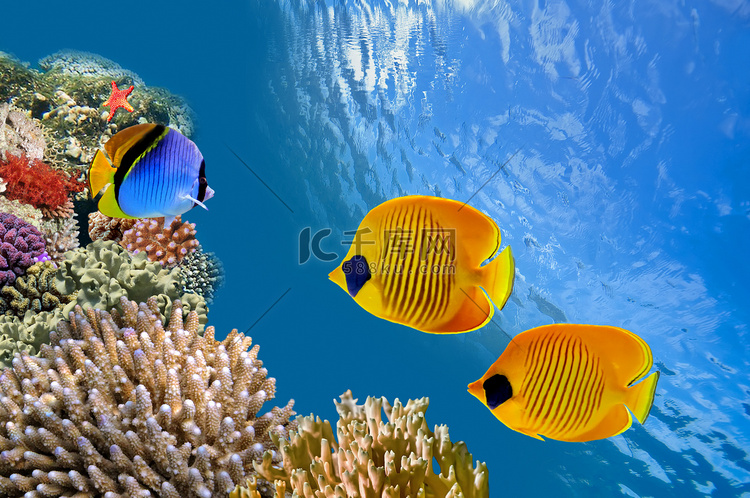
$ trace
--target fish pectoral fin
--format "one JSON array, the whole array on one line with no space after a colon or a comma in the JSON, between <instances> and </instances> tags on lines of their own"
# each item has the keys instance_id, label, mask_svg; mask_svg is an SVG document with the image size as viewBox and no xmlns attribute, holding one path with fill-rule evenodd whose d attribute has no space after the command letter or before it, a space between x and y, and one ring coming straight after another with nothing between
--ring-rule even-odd
<instances>
[{"instance_id":1,"label":"fish pectoral fin","mask_svg":"<svg viewBox=\"0 0 750 498\"><path fill-rule=\"evenodd\" d=\"M176 216L165 216L164 218L163 229L167 227L171 226L172 222L176 219Z\"/></svg>"},{"instance_id":2,"label":"fish pectoral fin","mask_svg":"<svg viewBox=\"0 0 750 498\"><path fill-rule=\"evenodd\" d=\"M208 209L204 203L188 195L184 195L180 197L184 200L189 200L200 206L206 210L208 211Z\"/></svg>"}]
</instances>

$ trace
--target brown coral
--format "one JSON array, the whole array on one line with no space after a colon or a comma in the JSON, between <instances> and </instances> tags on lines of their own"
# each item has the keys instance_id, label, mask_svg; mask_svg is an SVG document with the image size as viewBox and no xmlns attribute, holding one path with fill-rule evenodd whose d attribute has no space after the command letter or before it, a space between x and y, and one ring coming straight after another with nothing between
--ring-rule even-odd
<instances>
[{"instance_id":1,"label":"brown coral","mask_svg":"<svg viewBox=\"0 0 750 498\"><path fill-rule=\"evenodd\" d=\"M139 220L132 228L124 232L120 245L132 253L145 252L150 261L158 262L167 268L173 268L186 256L197 249L199 244L196 238L195 223L182 222L181 217L177 216L168 227L161 228L164 222L163 218Z\"/></svg>"},{"instance_id":2,"label":"brown coral","mask_svg":"<svg viewBox=\"0 0 750 498\"><path fill-rule=\"evenodd\" d=\"M61 293L55 285L55 279L56 267L49 261L36 263L27 269L25 275L17 278L13 285L0 288L0 313L22 317L30 310L35 313L46 311L51 311L75 299L77 292L66 294Z\"/></svg>"},{"instance_id":3,"label":"brown coral","mask_svg":"<svg viewBox=\"0 0 750 498\"><path fill-rule=\"evenodd\" d=\"M40 210L45 218L51 219L52 218L69 218L73 216L74 212L74 204L69 198L65 203L54 208L50 208L45 206L40 207Z\"/></svg>"},{"instance_id":4,"label":"brown coral","mask_svg":"<svg viewBox=\"0 0 750 498\"><path fill-rule=\"evenodd\" d=\"M385 398L368 397L364 405L358 405L348 390L335 405L340 416L337 426L338 443L329 422L313 416L297 417L298 428L290 433L288 441L274 438L280 449L283 465L278 466L273 463L275 455L266 451L262 464L254 464L258 474L268 481L281 481L297 496L308 498L344 498L349 497L378 498L437 497L444 498L489 498L488 474L486 464L477 461L475 467L471 456L463 442L451 443L446 425L436 426L431 432L425 420L425 412L429 403L428 397L409 401L404 406L397 398L392 407ZM285 497L277 485L276 498ZM383 410L388 419L383 421Z\"/></svg>"},{"instance_id":5,"label":"brown coral","mask_svg":"<svg viewBox=\"0 0 750 498\"><path fill-rule=\"evenodd\" d=\"M92 241L99 240L107 241L112 240L116 242L121 242L124 232L132 228L139 219L134 219L112 218L105 215L98 211L89 214L89 224L88 232Z\"/></svg>"},{"instance_id":6,"label":"brown coral","mask_svg":"<svg viewBox=\"0 0 750 498\"><path fill-rule=\"evenodd\" d=\"M215 341L213 327L208 327L203 338L198 333L198 317L192 310L183 321L182 305L176 301L166 329L161 324L155 298L139 305L121 298L122 313L76 308L69 321L60 321L37 358L22 352L0 376L0 495L8 497L29 496L124 497L158 495L166 498L225 497L238 484L244 484L252 471L252 461L272 447L269 432L282 439L295 424L289 424L293 402L258 417L261 406L275 394L275 383L257 358L258 345L249 350L252 340L234 329L223 342Z\"/></svg>"}]
</instances>

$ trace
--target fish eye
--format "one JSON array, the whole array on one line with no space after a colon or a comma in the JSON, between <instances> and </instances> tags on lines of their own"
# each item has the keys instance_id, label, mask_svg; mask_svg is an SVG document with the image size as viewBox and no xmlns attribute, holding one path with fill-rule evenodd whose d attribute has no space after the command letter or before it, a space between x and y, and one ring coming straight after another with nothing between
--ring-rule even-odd
<instances>
[{"instance_id":1,"label":"fish eye","mask_svg":"<svg viewBox=\"0 0 750 498\"><path fill-rule=\"evenodd\" d=\"M513 396L512 388L507 378L504 375L496 374L482 382L485 393L487 407L493 409L505 402Z\"/></svg>"},{"instance_id":2,"label":"fish eye","mask_svg":"<svg viewBox=\"0 0 750 498\"><path fill-rule=\"evenodd\" d=\"M207 184L207 179L204 177L200 177L199 181L201 185Z\"/></svg>"}]
</instances>

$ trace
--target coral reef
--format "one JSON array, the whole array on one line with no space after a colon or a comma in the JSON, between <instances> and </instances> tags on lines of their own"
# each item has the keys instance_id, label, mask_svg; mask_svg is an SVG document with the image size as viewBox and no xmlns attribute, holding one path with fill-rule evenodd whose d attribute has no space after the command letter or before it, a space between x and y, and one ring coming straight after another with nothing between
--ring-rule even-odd
<instances>
[{"instance_id":1,"label":"coral reef","mask_svg":"<svg viewBox=\"0 0 750 498\"><path fill-rule=\"evenodd\" d=\"M0 158L7 159L8 155L25 156L31 159L42 160L46 144L43 132L33 120L22 112L14 108L8 103L1 103L0 108Z\"/></svg>"},{"instance_id":2,"label":"coral reef","mask_svg":"<svg viewBox=\"0 0 750 498\"><path fill-rule=\"evenodd\" d=\"M55 285L55 276L57 269L50 261L36 263L28 268L25 275L17 278L12 286L8 285L0 288L0 313L8 315L23 317L27 311L38 313L42 311L52 311L75 299L76 291L69 294L62 294Z\"/></svg>"},{"instance_id":3,"label":"coral reef","mask_svg":"<svg viewBox=\"0 0 750 498\"><path fill-rule=\"evenodd\" d=\"M41 344L48 341L50 330L54 329L55 323L68 315L75 305L105 309L118 305L121 296L142 302L154 295L163 318L170 315L173 301L180 298L185 308L196 310L200 326L205 326L207 309L204 298L195 294L182 294L183 281L177 270L169 271L157 264L149 262L142 253L131 258L127 251L113 242L97 241L83 248L68 252L55 275L54 285L62 295L75 294L75 299L52 312L28 313L21 318L14 316L0 316L0 367L6 366L16 351L26 351L30 354L36 354Z\"/></svg>"},{"instance_id":4,"label":"coral reef","mask_svg":"<svg viewBox=\"0 0 750 498\"><path fill-rule=\"evenodd\" d=\"M475 498L490 496L486 464L478 462L474 467L471 456L463 442L451 443L446 426L435 426L434 432L429 430L424 415L428 405L428 399L409 400L404 407L397 399L391 408L385 398L368 397L364 405L358 405L348 390L335 405L341 418L337 423L338 444L328 422L312 416L296 418L298 429L289 433L289 440L274 439L281 452L283 466L276 466L273 453L266 452L261 464L254 463L257 473L268 481L280 480L297 496L308 498L385 497L456 497ZM382 418L383 407L388 420L384 422Z\"/></svg>"},{"instance_id":5,"label":"coral reef","mask_svg":"<svg viewBox=\"0 0 750 498\"><path fill-rule=\"evenodd\" d=\"M120 304L123 313L76 308L69 321L60 321L38 359L22 352L0 376L0 491L3 496L87 496L128 497L157 495L168 498L225 496L251 475L255 458L275 450L270 435L282 440L295 424L289 422L294 401L258 416L261 406L275 395L275 383L257 358L258 346L251 347L251 339L234 330L221 343L214 339L214 327L208 327L203 338L198 333L198 316L190 311L185 319L178 301L165 328L162 324L155 298L139 305L122 297Z\"/></svg>"},{"instance_id":6,"label":"coral reef","mask_svg":"<svg viewBox=\"0 0 750 498\"><path fill-rule=\"evenodd\" d=\"M196 250L199 244L196 238L195 223L182 222L181 216L177 216L168 227L162 228L165 218L143 219L137 221L132 228L124 232L120 245L125 248L132 254L137 254L144 251L150 261L157 262L168 268L173 268L186 256Z\"/></svg>"},{"instance_id":7,"label":"coral reef","mask_svg":"<svg viewBox=\"0 0 750 498\"><path fill-rule=\"evenodd\" d=\"M31 160L24 156L9 155L4 159L0 159L0 175L6 183L5 197L11 200L17 200L35 207L53 210L65 204L68 200L68 186L71 180L63 173L53 169L39 160Z\"/></svg>"},{"instance_id":8,"label":"coral reef","mask_svg":"<svg viewBox=\"0 0 750 498\"><path fill-rule=\"evenodd\" d=\"M23 275L32 264L36 262L34 258L41 256L45 251L45 241L37 228L9 213L0 213L0 270L0 287L13 284L18 276Z\"/></svg>"},{"instance_id":9,"label":"coral reef","mask_svg":"<svg viewBox=\"0 0 750 498\"><path fill-rule=\"evenodd\" d=\"M55 262L61 262L64 258L65 253L79 247L79 229L78 222L74 214L72 217L64 218L55 218L44 220L41 225L41 230L46 242L47 251L51 260Z\"/></svg>"},{"instance_id":10,"label":"coral reef","mask_svg":"<svg viewBox=\"0 0 750 498\"><path fill-rule=\"evenodd\" d=\"M170 314L172 302L179 298L185 306L197 311L201 325L205 325L207 309L203 298L195 294L182 294L183 282L177 270L169 271L157 263L149 262L144 253L131 256L125 249L111 241L94 241L84 249L80 248L66 253L56 277L56 286L66 294L78 289L76 303L84 307L90 306L100 309L108 309L119 304L121 295L138 302L143 302L151 296L156 296L159 309L165 318ZM63 308L63 313L67 314L72 308L72 303Z\"/></svg>"},{"instance_id":11,"label":"coral reef","mask_svg":"<svg viewBox=\"0 0 750 498\"><path fill-rule=\"evenodd\" d=\"M205 253L199 245L195 251L184 258L178 267L184 281L183 291L197 294L204 297L208 305L212 303L216 290L224 283L224 270L221 262L216 255L212 252Z\"/></svg>"},{"instance_id":12,"label":"coral reef","mask_svg":"<svg viewBox=\"0 0 750 498\"><path fill-rule=\"evenodd\" d=\"M44 152L45 162L80 179L97 149L120 129L142 122L153 122L171 126L190 138L193 133L192 111L183 100L163 89L149 87L134 73L122 68L114 62L94 54L74 51L63 51L51 55L39 61L40 70L30 69L8 54L0 52L0 102L8 102L17 110L30 116L35 125L39 119L47 147ZM108 113L102 105L109 95L112 80L121 85L136 85L131 101L136 111L132 114L119 112L111 124L107 122Z\"/></svg>"},{"instance_id":13,"label":"coral reef","mask_svg":"<svg viewBox=\"0 0 750 498\"><path fill-rule=\"evenodd\" d=\"M92 241L99 240L105 241L110 240L117 242L121 241L123 236L123 232L129 230L139 219L110 218L98 211L88 214L88 232Z\"/></svg>"},{"instance_id":14,"label":"coral reef","mask_svg":"<svg viewBox=\"0 0 750 498\"><path fill-rule=\"evenodd\" d=\"M273 490L267 488L264 484L265 481L259 481L254 475L246 480L246 486L241 486L238 484L233 491L229 494L229 498L261 498L264 496L269 496L286 497L286 483L279 480L275 481Z\"/></svg>"},{"instance_id":15,"label":"coral reef","mask_svg":"<svg viewBox=\"0 0 750 498\"><path fill-rule=\"evenodd\" d=\"M22 203L16 199L12 201L1 195L0 196L0 213L8 213L16 216L29 224L34 226L41 231L42 221L43 216L40 210L30 205Z\"/></svg>"}]
</instances>

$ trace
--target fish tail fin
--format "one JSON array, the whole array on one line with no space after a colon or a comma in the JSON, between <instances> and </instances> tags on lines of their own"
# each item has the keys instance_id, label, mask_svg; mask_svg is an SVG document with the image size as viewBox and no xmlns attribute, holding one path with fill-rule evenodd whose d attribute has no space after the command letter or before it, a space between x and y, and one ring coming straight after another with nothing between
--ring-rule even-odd
<instances>
[{"instance_id":1,"label":"fish tail fin","mask_svg":"<svg viewBox=\"0 0 750 498\"><path fill-rule=\"evenodd\" d=\"M100 149L96 153L89 169L88 174L89 191L92 198L99 194L106 185L113 182L116 168L114 168L106 154L106 152Z\"/></svg>"},{"instance_id":2,"label":"fish tail fin","mask_svg":"<svg viewBox=\"0 0 750 498\"><path fill-rule=\"evenodd\" d=\"M510 246L507 246L496 258L486 265L481 268L482 272L482 280L480 285L483 287L489 297L498 309L502 309L506 302L512 291L515 272L514 260Z\"/></svg>"},{"instance_id":3,"label":"fish tail fin","mask_svg":"<svg viewBox=\"0 0 750 498\"><path fill-rule=\"evenodd\" d=\"M641 424L645 423L648 416L654 400L655 392L660 373L658 370L639 383L630 387L627 391L627 395L625 403Z\"/></svg>"}]
</instances>

